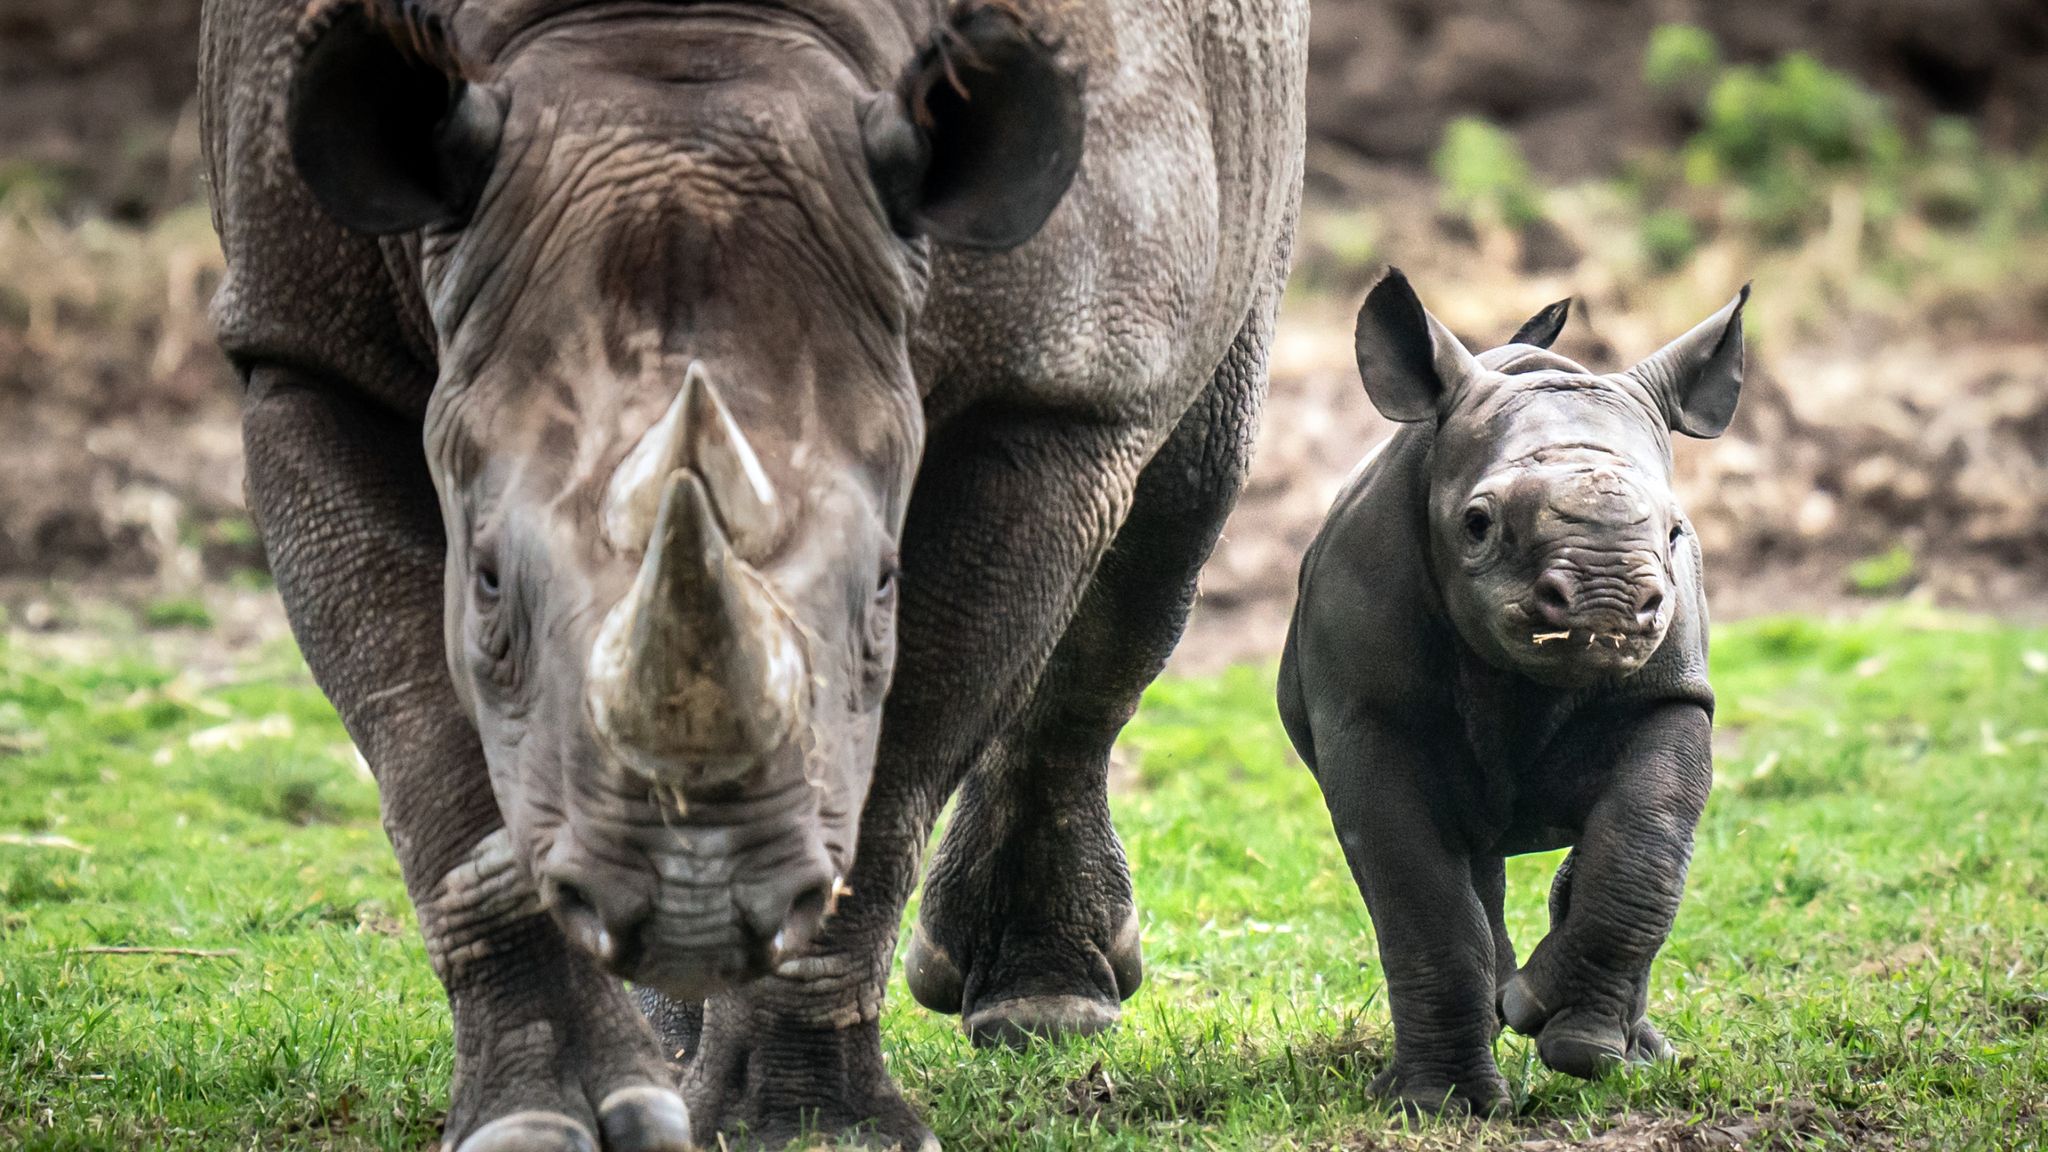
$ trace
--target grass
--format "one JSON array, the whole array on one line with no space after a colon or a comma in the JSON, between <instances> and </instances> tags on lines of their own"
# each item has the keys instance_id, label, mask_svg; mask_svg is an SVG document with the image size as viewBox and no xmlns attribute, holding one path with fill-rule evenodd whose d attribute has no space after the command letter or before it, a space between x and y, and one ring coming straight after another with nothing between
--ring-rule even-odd
<instances>
[{"instance_id":1,"label":"grass","mask_svg":"<svg viewBox=\"0 0 2048 1152\"><path fill-rule=\"evenodd\" d=\"M1850 624L1783 619L1725 627L1716 637L1722 776L1701 829L1690 894L1657 972L1652 1011L1686 1053L1684 1064L1590 1086L1546 1071L1513 1036L1497 1047L1522 1115L1488 1125L1410 1123L1369 1106L1362 1090L1387 1051L1388 1017L1368 919L1342 864L1313 783L1285 750L1262 669L1157 686L1124 743L1131 781L1116 803L1146 916L1147 982L1108 1041L1018 1054L980 1053L896 986L884 1020L893 1069L951 1149L1441 1147L1571 1138L1618 1125L1717 1123L1763 1146L2021 1147L2048 1144L2048 912L2048 634L1893 609ZM289 652L249 664L230 683L199 682L138 662L74 663L0 646L0 1145L28 1148L424 1148L434 1141L450 1069L446 1009L419 947L366 781L339 727ZM1513 863L1509 920L1524 951L1537 940L1551 856ZM175 947L227 955L88 954L103 946Z\"/></svg>"}]
</instances>

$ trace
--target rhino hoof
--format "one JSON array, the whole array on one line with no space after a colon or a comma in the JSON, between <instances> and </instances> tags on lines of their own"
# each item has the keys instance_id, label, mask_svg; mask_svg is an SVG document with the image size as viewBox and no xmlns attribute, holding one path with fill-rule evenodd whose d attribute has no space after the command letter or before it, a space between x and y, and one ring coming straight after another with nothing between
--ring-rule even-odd
<instances>
[{"instance_id":1,"label":"rhino hoof","mask_svg":"<svg viewBox=\"0 0 2048 1152\"><path fill-rule=\"evenodd\" d=\"M1627 1058L1631 1066L1643 1066L1676 1060L1678 1053L1660 1031L1646 1019L1641 1019L1630 1029Z\"/></svg>"},{"instance_id":2,"label":"rhino hoof","mask_svg":"<svg viewBox=\"0 0 2048 1152\"><path fill-rule=\"evenodd\" d=\"M1058 995L1009 999L977 1010L965 1019L965 1027L974 1046L985 1048L999 1045L1015 1049L1025 1048L1035 1039L1058 1039L1093 1035L1106 1031L1116 1024L1121 1014L1119 1006L1080 996Z\"/></svg>"},{"instance_id":3,"label":"rhino hoof","mask_svg":"<svg viewBox=\"0 0 2048 1152\"><path fill-rule=\"evenodd\" d=\"M691 1146L691 1129L685 1104L675 1092L651 1086L635 1086L617 1090L606 1097L598 1110L600 1128L603 1132L605 1152L686 1152Z\"/></svg>"},{"instance_id":4,"label":"rhino hoof","mask_svg":"<svg viewBox=\"0 0 2048 1152\"><path fill-rule=\"evenodd\" d=\"M1599 1079L1624 1067L1627 1062L1627 1036L1611 1019L1604 1021L1598 1017L1568 1011L1552 1018L1542 1029L1537 1044L1539 1056L1545 1065L1557 1071L1588 1080Z\"/></svg>"},{"instance_id":5,"label":"rhino hoof","mask_svg":"<svg viewBox=\"0 0 2048 1152\"><path fill-rule=\"evenodd\" d=\"M1367 1087L1367 1095L1408 1116L1420 1118L1505 1115L1513 1110L1512 1101L1496 1074L1475 1076L1470 1084L1441 1080L1418 1081L1404 1075L1396 1065L1390 1065L1377 1074Z\"/></svg>"},{"instance_id":6,"label":"rhino hoof","mask_svg":"<svg viewBox=\"0 0 2048 1152\"><path fill-rule=\"evenodd\" d=\"M931 941L920 922L914 928L905 959L906 982L914 998L927 1009L940 1014L953 1015L962 1012L964 979L956 963L946 950Z\"/></svg>"},{"instance_id":7,"label":"rhino hoof","mask_svg":"<svg viewBox=\"0 0 2048 1152\"><path fill-rule=\"evenodd\" d=\"M1527 978L1519 973L1510 979L1500 993L1500 1014L1506 1025L1524 1036L1534 1036L1541 1032L1550 1016L1550 1011L1529 987Z\"/></svg>"},{"instance_id":8,"label":"rhino hoof","mask_svg":"<svg viewBox=\"0 0 2048 1152\"><path fill-rule=\"evenodd\" d=\"M1143 979L1143 963L1141 923L1137 910L1133 908L1116 935L1107 956L1117 986L1119 999L1128 1000L1141 986Z\"/></svg>"},{"instance_id":9,"label":"rhino hoof","mask_svg":"<svg viewBox=\"0 0 2048 1152\"><path fill-rule=\"evenodd\" d=\"M498 1118L478 1129L459 1145L456 1152L597 1152L597 1143L586 1128L569 1117L560 1113L539 1111L522 1111Z\"/></svg>"}]
</instances>

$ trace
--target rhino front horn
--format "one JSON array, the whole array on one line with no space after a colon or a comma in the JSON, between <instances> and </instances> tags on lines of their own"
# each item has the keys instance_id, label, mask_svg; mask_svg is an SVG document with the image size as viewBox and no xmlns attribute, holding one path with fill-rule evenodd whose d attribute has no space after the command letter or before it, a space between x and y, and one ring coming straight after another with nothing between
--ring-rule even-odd
<instances>
[{"instance_id":1,"label":"rhino front horn","mask_svg":"<svg viewBox=\"0 0 2048 1152\"><path fill-rule=\"evenodd\" d=\"M781 519L774 489L751 447L700 363L691 363L675 400L619 466L608 488L603 513L606 539L617 551L631 551L650 542L657 510L672 474L683 469L694 471L707 489L717 520L738 553L756 561L770 552L779 534Z\"/></svg>"},{"instance_id":2,"label":"rhino front horn","mask_svg":"<svg viewBox=\"0 0 2048 1152\"><path fill-rule=\"evenodd\" d=\"M624 766L652 782L675 786L703 786L737 779L787 742L803 721L809 676L797 631L759 572L738 557L718 521L706 479L690 467L668 471L634 585L605 618L591 652L586 685L589 714L598 738Z\"/></svg>"}]
</instances>

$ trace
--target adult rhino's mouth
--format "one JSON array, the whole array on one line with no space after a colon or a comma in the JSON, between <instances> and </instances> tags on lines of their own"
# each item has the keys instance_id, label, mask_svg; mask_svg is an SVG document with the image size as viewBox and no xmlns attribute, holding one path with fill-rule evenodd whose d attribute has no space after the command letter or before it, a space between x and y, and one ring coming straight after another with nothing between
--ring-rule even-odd
<instances>
[{"instance_id":1,"label":"adult rhino's mouth","mask_svg":"<svg viewBox=\"0 0 2048 1152\"><path fill-rule=\"evenodd\" d=\"M540 867L541 900L573 942L615 974L679 997L697 997L767 973L807 949L845 889L823 839L814 790L800 779L795 784L764 794L693 800L680 810L667 790L615 791L595 782L572 797L567 818L554 829Z\"/></svg>"}]
</instances>

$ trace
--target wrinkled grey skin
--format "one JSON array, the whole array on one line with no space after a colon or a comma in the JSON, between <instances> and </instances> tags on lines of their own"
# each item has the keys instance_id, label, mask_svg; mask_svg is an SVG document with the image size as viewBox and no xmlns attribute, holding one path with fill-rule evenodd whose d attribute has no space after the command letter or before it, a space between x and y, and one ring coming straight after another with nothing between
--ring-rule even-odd
<instances>
[{"instance_id":1,"label":"wrinkled grey skin","mask_svg":"<svg viewBox=\"0 0 2048 1152\"><path fill-rule=\"evenodd\" d=\"M1670 1052L1645 1015L1649 970L1674 921L1711 772L1706 610L1698 545L1671 490L1670 431L1717 436L1732 415L1742 379L1741 299L1628 373L1600 375L1546 349L1566 319L1563 303L1538 316L1508 345L1474 357L1424 309L1397 270L1372 291L1358 319L1358 359L1368 394L1385 415L1405 423L1350 479L1305 558L1277 690L1289 738L1315 774L1375 927L1395 1025L1395 1056L1372 1090L1417 1111L1494 1111L1509 1102L1490 1044L1502 1022L1533 1038L1546 1065L1583 1077ZM1551 930L1519 968L1503 922L1504 857L1572 846L1551 890Z\"/></svg>"},{"instance_id":2,"label":"wrinkled grey skin","mask_svg":"<svg viewBox=\"0 0 2048 1152\"><path fill-rule=\"evenodd\" d=\"M298 0L211 0L202 54L203 129L228 272L215 307L222 343L245 378L249 498L302 650L378 776L386 824L453 1012L457 1058L446 1142L460 1150L667 1149L742 1131L774 1145L808 1127L917 1148L931 1139L884 1069L876 1020L903 906L936 814L958 787L961 803L930 869L909 967L913 992L987 1042L1105 1028L1142 974L1130 882L1104 799L1108 749L1178 637L1205 557L1244 480L1299 191L1306 0L1100 0L1014 4L1081 83L1086 149L1052 216L1021 235L973 232L929 202L908 220L871 168L878 95L898 144L910 129L906 66L945 34L946 5L917 0L678 5L491 0L358 4L406 55L467 81L425 167L431 196L392 195L373 166L334 161L354 122L307 137L298 76L309 51ZM605 735L599 676L769 698L732 680L789 640L804 671L794 710L647 713ZM671 664L604 664L600 632L643 586L698 615L645 630ZM683 407L698 411L644 493L617 498L624 463ZM717 406L748 445L772 501L737 485ZM404 88L344 71L337 91L361 101ZM474 183L448 175L473 155L489 156Z\"/></svg>"}]
</instances>

